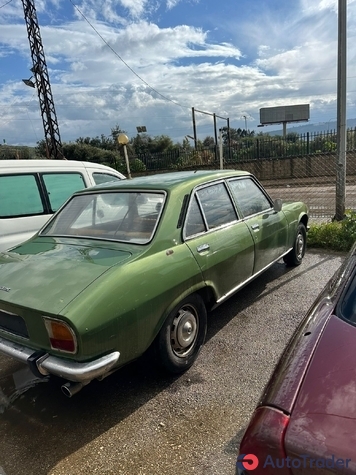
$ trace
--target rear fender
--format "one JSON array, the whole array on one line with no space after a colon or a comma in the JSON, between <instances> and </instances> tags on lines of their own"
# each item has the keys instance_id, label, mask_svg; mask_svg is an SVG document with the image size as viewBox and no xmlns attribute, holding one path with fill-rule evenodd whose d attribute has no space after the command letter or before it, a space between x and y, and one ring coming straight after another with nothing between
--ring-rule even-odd
<instances>
[{"instance_id":1,"label":"rear fender","mask_svg":"<svg viewBox=\"0 0 356 475\"><path fill-rule=\"evenodd\" d=\"M169 315L173 310L177 306L178 306L180 302L190 295L198 293L202 298L207 309L211 308L211 299L213 292L208 290L210 289L203 284L205 283L200 283L188 289L176 297L165 310L157 323L154 333L154 337L151 343L152 343L158 334L165 322Z\"/></svg>"}]
</instances>

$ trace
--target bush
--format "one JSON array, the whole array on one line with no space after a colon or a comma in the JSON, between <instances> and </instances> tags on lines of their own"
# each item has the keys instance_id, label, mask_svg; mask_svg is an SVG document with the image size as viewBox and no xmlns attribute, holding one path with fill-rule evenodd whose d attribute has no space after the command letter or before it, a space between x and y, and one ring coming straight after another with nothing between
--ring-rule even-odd
<instances>
[{"instance_id":1,"label":"bush","mask_svg":"<svg viewBox=\"0 0 356 475\"><path fill-rule=\"evenodd\" d=\"M175 164L171 165L170 168L175 168L179 170L183 169L196 168L202 166L210 166L214 164L215 158L215 154L208 150L196 150L183 154L177 159Z\"/></svg>"},{"instance_id":2,"label":"bush","mask_svg":"<svg viewBox=\"0 0 356 475\"><path fill-rule=\"evenodd\" d=\"M345 219L340 222L333 221L325 224L312 224L308 233L307 243L309 247L318 247L335 250L336 251L349 251L356 240L356 212L352 211L346 213Z\"/></svg>"},{"instance_id":3,"label":"bush","mask_svg":"<svg viewBox=\"0 0 356 475\"><path fill-rule=\"evenodd\" d=\"M133 173L138 173L146 171L146 167L144 163L140 160L136 158L132 160L131 159L129 164L130 168L130 171Z\"/></svg>"}]
</instances>

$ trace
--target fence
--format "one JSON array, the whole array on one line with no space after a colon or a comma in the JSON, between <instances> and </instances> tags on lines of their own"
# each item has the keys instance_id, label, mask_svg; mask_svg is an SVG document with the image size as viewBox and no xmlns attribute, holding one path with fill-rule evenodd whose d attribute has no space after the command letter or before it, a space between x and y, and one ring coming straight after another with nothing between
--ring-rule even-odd
<instances>
[{"instance_id":1,"label":"fence","mask_svg":"<svg viewBox=\"0 0 356 475\"><path fill-rule=\"evenodd\" d=\"M286 201L303 201L309 206L311 221L328 221L334 217L336 208L337 136L334 130L321 133L290 134L286 138L278 137L265 137L250 139L244 139L227 147L223 147L223 160L224 168L242 169L253 173L261 182L273 198L281 198ZM146 169L145 174L167 171L207 168L219 168L219 161L215 147L207 149L195 150L175 150L169 153L137 156ZM356 210L356 129L348 129L347 134L347 150L346 209Z\"/></svg>"},{"instance_id":2,"label":"fence","mask_svg":"<svg viewBox=\"0 0 356 475\"><path fill-rule=\"evenodd\" d=\"M261 181L272 197L281 198L285 201L303 201L308 205L311 221L328 221L334 217L336 206L336 187L337 157L335 152L303 157L293 157L278 159L272 159L245 161L241 163L241 168L251 172ZM346 198L346 209L356 210L356 173L355 152L347 152Z\"/></svg>"},{"instance_id":3,"label":"fence","mask_svg":"<svg viewBox=\"0 0 356 475\"><path fill-rule=\"evenodd\" d=\"M290 201L304 201L309 207L311 220L326 221L334 218L336 206L337 134L334 129L326 132L300 134L290 133L286 137L270 136L244 137L230 143L229 147L223 146L223 168L241 169L251 172L261 181L272 197ZM159 172L207 168L216 169L220 166L217 146L208 148L198 149L177 147L170 151L162 153L150 153L140 154L130 158L132 176ZM346 209L356 210L356 128L347 130L346 202ZM0 149L0 159L13 158L34 158L34 149L25 147L14 147L2 145ZM104 162L108 165L114 166L114 162ZM118 167L119 161L117 161L114 168Z\"/></svg>"}]
</instances>

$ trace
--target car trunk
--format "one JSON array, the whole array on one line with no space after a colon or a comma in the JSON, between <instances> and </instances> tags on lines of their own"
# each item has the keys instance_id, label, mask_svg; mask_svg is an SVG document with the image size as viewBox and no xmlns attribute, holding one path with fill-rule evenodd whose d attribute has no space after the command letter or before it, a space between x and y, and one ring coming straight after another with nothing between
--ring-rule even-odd
<instances>
[{"instance_id":1,"label":"car trunk","mask_svg":"<svg viewBox=\"0 0 356 475\"><path fill-rule=\"evenodd\" d=\"M132 253L118 248L117 244L108 249L108 243L104 246L89 240L77 240L76 244L73 240L45 238L38 238L17 248L11 252L0 254L1 281L0 286L0 309L16 313L22 308L28 308L42 313L47 312L53 315L59 314L63 308L87 287L110 268L126 261L131 257Z\"/></svg>"},{"instance_id":2,"label":"car trunk","mask_svg":"<svg viewBox=\"0 0 356 475\"><path fill-rule=\"evenodd\" d=\"M291 418L285 435L285 447L288 457L300 459L292 464L292 474L297 475L308 472L317 474L356 473L356 351L355 353L356 328L352 325L333 315L328 322L316 348L295 402ZM315 460L311 467L309 457Z\"/></svg>"}]
</instances>

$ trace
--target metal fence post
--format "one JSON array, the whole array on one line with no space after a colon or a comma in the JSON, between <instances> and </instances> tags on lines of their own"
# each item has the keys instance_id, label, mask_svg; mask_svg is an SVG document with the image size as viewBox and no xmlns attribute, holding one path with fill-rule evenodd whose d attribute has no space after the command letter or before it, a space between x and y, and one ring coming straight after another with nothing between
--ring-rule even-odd
<instances>
[{"instance_id":1,"label":"metal fence post","mask_svg":"<svg viewBox=\"0 0 356 475\"><path fill-rule=\"evenodd\" d=\"M341 220L344 218L345 211L346 191L346 60L347 16L346 12L347 8L347 0L339 0L338 5L338 73L337 96L337 166L336 189L336 207L335 220Z\"/></svg>"}]
</instances>

